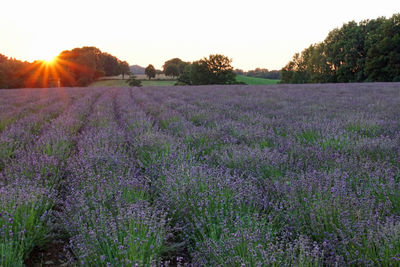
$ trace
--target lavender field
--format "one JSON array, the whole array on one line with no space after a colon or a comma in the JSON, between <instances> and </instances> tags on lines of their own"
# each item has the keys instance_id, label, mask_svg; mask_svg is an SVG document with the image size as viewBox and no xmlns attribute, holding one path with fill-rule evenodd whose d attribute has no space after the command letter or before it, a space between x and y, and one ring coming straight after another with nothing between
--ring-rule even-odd
<instances>
[{"instance_id":1,"label":"lavender field","mask_svg":"<svg viewBox=\"0 0 400 267\"><path fill-rule=\"evenodd\" d=\"M125 88L77 88L0 90L0 266L71 266L184 266L400 266L400 83L372 84L159 87ZM52 253L51 260L45 258Z\"/></svg>"}]
</instances>

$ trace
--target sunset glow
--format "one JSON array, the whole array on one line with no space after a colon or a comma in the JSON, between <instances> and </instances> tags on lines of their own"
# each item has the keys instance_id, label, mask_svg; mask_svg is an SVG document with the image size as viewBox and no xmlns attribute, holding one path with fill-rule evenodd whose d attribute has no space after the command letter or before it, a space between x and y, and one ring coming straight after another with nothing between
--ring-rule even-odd
<instances>
[{"instance_id":1,"label":"sunset glow","mask_svg":"<svg viewBox=\"0 0 400 267\"><path fill-rule=\"evenodd\" d=\"M0 25L8 25L0 28L0 53L26 61L43 60L50 61L63 50L69 50L75 47L94 46L134 65L146 66L152 63L157 69L161 67L166 60L176 57L186 61L193 61L212 54L223 54L233 59L233 67L247 70L259 67L271 69L280 69L292 58L293 54L302 50L313 43L322 42L330 31L352 20L359 21L384 16L388 17L400 11L400 1L391 0L373 1L351 1L339 0L328 4L315 0L294 1L288 0L271 2L258 0L250 0L245 3L241 1L215 1L207 0L199 2L177 0L165 1L130 1L118 0L111 3L102 1L55 1L45 0L31 1L22 0L18 1L5 1L0 8L5 11L0 17Z\"/></svg>"},{"instance_id":2,"label":"sunset glow","mask_svg":"<svg viewBox=\"0 0 400 267\"><path fill-rule=\"evenodd\" d=\"M48 56L50 57L44 57L43 59L44 63L46 63L48 65L54 64L57 60L57 59L56 55L55 57L53 56L54 57Z\"/></svg>"}]
</instances>

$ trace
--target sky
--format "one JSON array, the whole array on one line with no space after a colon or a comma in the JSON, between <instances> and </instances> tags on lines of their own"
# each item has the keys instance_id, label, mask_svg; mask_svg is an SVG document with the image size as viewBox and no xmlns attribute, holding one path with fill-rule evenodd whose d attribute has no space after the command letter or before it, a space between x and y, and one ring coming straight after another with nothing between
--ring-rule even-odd
<instances>
[{"instance_id":1,"label":"sky","mask_svg":"<svg viewBox=\"0 0 400 267\"><path fill-rule=\"evenodd\" d=\"M84 46L94 46L119 58L127 61L130 65L137 64L145 67L151 64L160 69L165 61L177 57L185 61L194 61L212 54L222 54L232 59L232 66L248 71L257 68L280 69L288 63L296 52L300 52L311 44L322 42L330 31L352 20L359 21L383 16L390 17L396 13L400 13L400 0L340 0L334 1L312 0L277 0L273 1L261 0L195 0L154 0L150 1L122 0L105 1L99 0L1 0L0 5L0 54L26 61L43 60L50 60L62 51Z\"/></svg>"}]
</instances>

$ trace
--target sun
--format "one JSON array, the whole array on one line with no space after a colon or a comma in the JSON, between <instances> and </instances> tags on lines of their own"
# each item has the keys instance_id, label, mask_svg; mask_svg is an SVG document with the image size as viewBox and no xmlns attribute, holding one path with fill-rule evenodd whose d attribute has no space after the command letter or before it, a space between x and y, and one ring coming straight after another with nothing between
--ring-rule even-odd
<instances>
[{"instance_id":1,"label":"sun","mask_svg":"<svg viewBox=\"0 0 400 267\"><path fill-rule=\"evenodd\" d=\"M48 64L52 64L56 62L57 58L57 56L52 56L54 57L49 56L51 57L45 57L41 60L45 63Z\"/></svg>"}]
</instances>

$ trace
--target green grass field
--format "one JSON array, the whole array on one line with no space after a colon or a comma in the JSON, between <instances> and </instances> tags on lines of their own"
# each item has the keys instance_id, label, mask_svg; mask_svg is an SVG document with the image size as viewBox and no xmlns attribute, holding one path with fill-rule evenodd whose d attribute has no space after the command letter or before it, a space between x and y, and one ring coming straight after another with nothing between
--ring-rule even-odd
<instances>
[{"instance_id":1,"label":"green grass field","mask_svg":"<svg viewBox=\"0 0 400 267\"><path fill-rule=\"evenodd\" d=\"M236 80L240 82L244 82L249 85L261 85L276 84L280 81L278 80L267 79L251 77L241 75L237 75ZM124 87L128 86L126 82L126 80L112 79L110 80L101 80L93 82L90 86L91 87L102 87L106 86L115 87ZM142 82L142 86L173 86L176 82L176 80L141 80Z\"/></svg>"},{"instance_id":2,"label":"green grass field","mask_svg":"<svg viewBox=\"0 0 400 267\"><path fill-rule=\"evenodd\" d=\"M91 87L102 87L106 86L115 87L124 87L128 86L128 85L125 80L98 80L100 81L96 81L89 85ZM162 81L156 80L142 80L142 86L172 86L177 82L173 80L166 80Z\"/></svg>"},{"instance_id":3,"label":"green grass field","mask_svg":"<svg viewBox=\"0 0 400 267\"><path fill-rule=\"evenodd\" d=\"M240 82L244 82L249 85L265 85L272 84L276 84L281 80L264 79L262 78L250 77L242 75L237 75L236 78L236 80Z\"/></svg>"}]
</instances>

